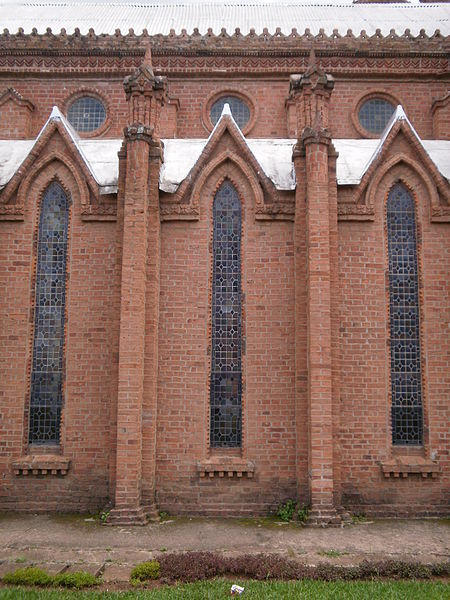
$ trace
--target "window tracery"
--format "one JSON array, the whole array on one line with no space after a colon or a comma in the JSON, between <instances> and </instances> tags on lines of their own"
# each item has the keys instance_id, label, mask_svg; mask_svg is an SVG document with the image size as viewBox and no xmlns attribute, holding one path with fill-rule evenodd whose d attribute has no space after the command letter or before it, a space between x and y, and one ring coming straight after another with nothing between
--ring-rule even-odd
<instances>
[{"instance_id":1,"label":"window tracery","mask_svg":"<svg viewBox=\"0 0 450 600\"><path fill-rule=\"evenodd\" d=\"M251 115L249 106L240 98L230 95L228 96L223 96L216 100L211 107L210 114L211 122L215 125L219 119L222 113L225 104L228 103L233 117L240 129L243 129L248 124Z\"/></svg>"},{"instance_id":2,"label":"window tracery","mask_svg":"<svg viewBox=\"0 0 450 600\"><path fill-rule=\"evenodd\" d=\"M42 200L38 229L36 278L34 312L34 329L30 397L29 442L33 444L58 444L60 439L60 424L63 392L65 320L66 274L69 215L69 200L61 185L55 181L47 189Z\"/></svg>"},{"instance_id":3,"label":"window tracery","mask_svg":"<svg viewBox=\"0 0 450 600\"><path fill-rule=\"evenodd\" d=\"M392 188L387 199L387 227L389 279L391 393L392 439L394 445L421 445L423 441L423 422L420 333L419 278L415 211L413 198L403 184L397 183Z\"/></svg>"},{"instance_id":4,"label":"window tracery","mask_svg":"<svg viewBox=\"0 0 450 600\"><path fill-rule=\"evenodd\" d=\"M216 193L213 204L213 259L212 282L212 345L210 391L210 442L212 447L237 447L241 446L242 426L242 415L241 400L242 394L241 333L241 204L237 191L229 181L225 181Z\"/></svg>"}]
</instances>

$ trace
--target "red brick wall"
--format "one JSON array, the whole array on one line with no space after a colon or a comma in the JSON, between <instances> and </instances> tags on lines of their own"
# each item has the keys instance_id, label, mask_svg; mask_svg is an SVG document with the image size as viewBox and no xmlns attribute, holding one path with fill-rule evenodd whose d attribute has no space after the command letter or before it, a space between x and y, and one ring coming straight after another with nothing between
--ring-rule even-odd
<instances>
[{"instance_id":1,"label":"red brick wall","mask_svg":"<svg viewBox=\"0 0 450 600\"><path fill-rule=\"evenodd\" d=\"M450 415L448 403L449 377L448 363L449 339L446 324L449 320L449 305L448 265L445 258L449 248L449 225L444 223L430 223L430 200L425 185L413 170L403 165L395 167L383 178L377 191L374 222L339 222L340 280L342 303L340 310L341 374L341 419L342 487L343 505L357 512L398 516L410 514L432 515L446 513L450 489L448 424ZM387 262L385 224L385 202L390 188L400 176L412 190L417 208L417 226L419 245L419 263L421 282L422 354L425 443L423 449L392 448L390 426L389 347L387 341L389 316L387 303L386 278ZM442 470L438 479L424 478L419 474L405 478L384 478L380 466L391 455L413 454L437 460ZM407 150L403 143L397 149Z\"/></svg>"},{"instance_id":2,"label":"red brick wall","mask_svg":"<svg viewBox=\"0 0 450 600\"><path fill-rule=\"evenodd\" d=\"M289 89L288 77L277 79L239 79L191 78L169 77L169 96L179 100L180 105L177 114L176 137L206 138L211 131L204 109L210 97L222 90L226 93L239 92L247 96L255 105L256 117L254 124L248 134L249 137L287 137L287 116L285 104ZM362 137L353 124L351 116L358 100L366 91L375 90L389 94L401 103L417 132L424 139L433 137L433 129L431 109L433 100L444 95L448 87L445 82L397 81L382 80L376 81L347 80L338 76L330 105L330 121L333 138L357 138ZM52 91L49 95L48 81L35 78L27 80L10 78L5 86L12 86L36 107L32 114L31 137L35 137L49 116L53 105L57 105L64 113L73 96L82 91L95 93L107 105L110 118L100 132L101 137L121 137L127 116L127 108L121 78L101 79L60 79L52 81ZM161 137L174 137L174 106L165 105L161 115ZM0 80L0 94L3 87Z\"/></svg>"},{"instance_id":3,"label":"red brick wall","mask_svg":"<svg viewBox=\"0 0 450 600\"><path fill-rule=\"evenodd\" d=\"M0 104L0 139L26 139L30 137L31 129L31 107L14 101L12 99L8 99L1 103Z\"/></svg>"},{"instance_id":4,"label":"red brick wall","mask_svg":"<svg viewBox=\"0 0 450 600\"><path fill-rule=\"evenodd\" d=\"M294 391L293 251L292 222L255 222L253 196L250 186L236 167L225 163L210 175L201 194L200 219L196 222L171 222L163 224L161 246L161 287L157 448L157 499L160 507L173 513L216 514L252 514L265 513L280 502L296 495ZM200 480L197 471L197 463L208 456L208 381L210 365L209 344L210 301L207 290L210 285L212 206L213 196L224 176L229 176L241 195L243 211L242 266L244 352L243 357L243 457L255 462L255 478L243 478ZM214 450L214 456L241 454L235 450ZM300 445L306 445L306 426L304 422Z\"/></svg>"},{"instance_id":5,"label":"red brick wall","mask_svg":"<svg viewBox=\"0 0 450 600\"><path fill-rule=\"evenodd\" d=\"M448 92L446 98L436 104L433 108L433 136L438 139L450 140L450 100Z\"/></svg>"},{"instance_id":6,"label":"red brick wall","mask_svg":"<svg viewBox=\"0 0 450 600\"><path fill-rule=\"evenodd\" d=\"M308 428L306 416L306 297L297 300L296 317L301 339L295 360L293 222L255 220L253 189L237 167L225 162L207 178L201 195L200 220L161 223L161 253L156 468L156 491L159 508L175 513L228 514L265 513L290 496L308 500ZM51 163L37 178L28 197L24 221L0 221L0 479L0 507L23 509L96 510L113 498L115 432L120 294L121 222L88 222L81 220L79 195L73 175L58 163ZM336 499L351 509L383 514L444 513L448 504L449 483L448 330L442 325L449 321L448 223L431 223L427 189L412 172L405 170L416 189L419 228L422 236L421 257L425 422L428 430L424 454L437 459L444 473L437 478L384 479L379 463L390 456L387 325L388 321L385 286L386 259L383 208L389 177L380 185L374 222L340 222L338 228L339 257L336 262L332 240L332 261L339 271L332 274L333 308L338 312L339 348L332 341L333 357L339 359L338 379L333 365L335 448ZM64 413L63 452L73 461L67 477L13 476L9 462L25 453L26 411L32 325L31 298L33 251L37 198L56 172L73 197L69 262L66 401ZM196 464L208 458L208 402L212 199L222 177L230 176L243 202L242 272L244 342L243 451L214 451L214 456L239 455L255 464L255 477L199 479ZM206 137L209 133L204 112L209 98L218 91L246 93L256 106L256 118L249 137L287 137L285 101L289 86L288 77L230 79L174 76L169 79L169 94L180 101L176 124L178 137ZM350 117L363 91L378 89L399 99L421 137L433 137L431 103L446 92L446 82L337 79L329 108L333 137L360 137ZM102 131L103 137L121 137L127 113L121 77L52 79L50 95L48 79L26 76L8 80L4 87L13 86L36 106L32 116L32 137L38 133L55 103L64 110L69 99L81 90L93 89L110 107L110 120ZM154 400L144 396L143 487L145 501L152 496ZM161 119L161 137L175 135L174 107L165 107ZM306 263L304 240L300 235L296 260ZM67 150L57 136L44 151ZM305 270L298 269L297 287L306 286ZM297 228L305 227L305 214L298 217ZM152 367L147 356L145 368L147 380ZM341 403L340 424L335 412ZM147 333L155 325L147 319ZM298 367L296 394L295 363Z\"/></svg>"},{"instance_id":7,"label":"red brick wall","mask_svg":"<svg viewBox=\"0 0 450 600\"><path fill-rule=\"evenodd\" d=\"M331 97L330 110L330 127L334 138L357 138L361 137L354 125L351 117L356 107L357 100L370 91L384 93L392 97L392 101L398 100L404 109L413 126L421 138L426 139L433 138L432 117L431 110L432 104L436 97L442 96L446 92L447 84L436 81L432 82L425 82L406 79L389 81L388 77L382 80L369 80L363 81L347 80L337 77L335 87Z\"/></svg>"},{"instance_id":8,"label":"red brick wall","mask_svg":"<svg viewBox=\"0 0 450 600\"><path fill-rule=\"evenodd\" d=\"M0 277L3 285L0 300L1 391L0 448L0 472L2 480L0 491L0 505L4 508L19 510L94 510L103 506L109 497L108 470L110 446L111 400L116 393L115 365L117 361L117 310L118 282L115 258L116 224L112 222L83 222L80 213L80 200L76 182L70 171L59 162L54 161L38 175L32 185L33 192L27 199L24 221L0 221ZM68 267L70 275L67 288L66 373L65 398L60 452L72 460L68 476L14 476L11 469L11 461L27 453L27 424L24 418L29 398L28 372L29 374L33 315L31 306L33 271L33 235L38 220L37 207L39 197L56 174L72 198ZM64 152L65 147L60 138L54 138L45 152L52 150Z\"/></svg>"}]
</instances>

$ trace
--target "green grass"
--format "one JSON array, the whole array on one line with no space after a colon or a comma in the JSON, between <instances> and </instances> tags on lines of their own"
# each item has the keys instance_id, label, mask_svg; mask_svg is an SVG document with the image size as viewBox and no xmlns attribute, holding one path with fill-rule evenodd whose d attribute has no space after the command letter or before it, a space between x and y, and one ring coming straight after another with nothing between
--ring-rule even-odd
<instances>
[{"instance_id":1,"label":"green grass","mask_svg":"<svg viewBox=\"0 0 450 600\"><path fill-rule=\"evenodd\" d=\"M72 588L82 588L101 584L100 580L93 575L87 572L82 572L62 573L54 575L50 575L42 569L34 567L18 568L13 572L6 573L3 577L3 582L8 585L48 586Z\"/></svg>"},{"instance_id":2,"label":"green grass","mask_svg":"<svg viewBox=\"0 0 450 600\"><path fill-rule=\"evenodd\" d=\"M231 581L213 580L171 587L166 586L152 590L121 592L88 592L61 590L42 590L19 588L0 588L0 600L164 600L168 599L197 600L218 600L230 597L231 583L237 583L246 588L242 598L246 600L277 600L285 598L295 600L448 600L450 593L450 586L442 582L334 582L330 583L313 581L291 582Z\"/></svg>"},{"instance_id":3,"label":"green grass","mask_svg":"<svg viewBox=\"0 0 450 600\"><path fill-rule=\"evenodd\" d=\"M327 550L319 551L318 553L319 555L329 557L331 558L343 556L348 554L348 552L341 551L330 549L331 550Z\"/></svg>"}]
</instances>

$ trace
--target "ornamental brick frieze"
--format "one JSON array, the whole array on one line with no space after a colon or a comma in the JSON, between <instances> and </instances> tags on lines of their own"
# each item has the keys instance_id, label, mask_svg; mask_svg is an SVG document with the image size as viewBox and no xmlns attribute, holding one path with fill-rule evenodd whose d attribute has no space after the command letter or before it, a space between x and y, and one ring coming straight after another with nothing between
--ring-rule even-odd
<instances>
[{"instance_id":1,"label":"ornamental brick frieze","mask_svg":"<svg viewBox=\"0 0 450 600\"><path fill-rule=\"evenodd\" d=\"M335 31L329 37L321 30L315 37L307 30L301 36L295 29L287 36L278 30L271 36L266 29L260 36L253 31L244 37L237 29L231 36L223 29L217 36L210 30L203 36L196 30L190 35L184 30L179 34L149 36L145 31L140 36L131 31L125 36L118 29L114 35L97 35L92 29L86 36L77 31L69 36L64 30L55 35L49 30L44 35L19 33L11 35L6 29L0 37L0 70L16 71L26 69L32 72L45 68L51 72L77 70L123 74L129 73L140 65L147 46L151 42L155 72L174 73L200 72L225 69L229 72L266 72L300 71L306 68L310 49L313 43L321 68L341 73L366 73L370 68L371 74L422 72L446 73L448 69L448 50L450 46L450 36L444 37L438 31L428 38L423 31L415 38L407 29L402 36L392 32L383 37L379 31L369 37L364 31L357 37L349 30L344 36Z\"/></svg>"},{"instance_id":2,"label":"ornamental brick frieze","mask_svg":"<svg viewBox=\"0 0 450 600\"><path fill-rule=\"evenodd\" d=\"M260 57L217 55L206 57L167 56L155 53L155 72L169 74L210 72L216 70L227 76L231 71L235 73L260 72L278 74L304 70L307 64L307 55ZM0 47L0 74L3 70L9 74L16 72L42 73L42 68L51 73L62 73L66 76L79 76L80 71L95 73L109 73L120 76L124 76L137 67L143 58L141 52L131 57L112 57L98 56L82 57L78 55L64 56L22 56L11 53L5 54ZM420 57L360 57L350 56L346 57L336 56L327 57L318 54L322 68L333 73L358 75L364 73L366 77L370 70L370 76L386 75L386 73L411 75L424 74L446 75L448 71L448 58L444 56Z\"/></svg>"}]
</instances>

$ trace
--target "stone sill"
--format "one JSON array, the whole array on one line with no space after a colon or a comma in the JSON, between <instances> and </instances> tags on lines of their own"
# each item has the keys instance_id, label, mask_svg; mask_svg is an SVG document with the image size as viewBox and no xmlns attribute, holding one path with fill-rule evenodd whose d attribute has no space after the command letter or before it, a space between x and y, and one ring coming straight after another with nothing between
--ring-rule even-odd
<instances>
[{"instance_id":1,"label":"stone sill","mask_svg":"<svg viewBox=\"0 0 450 600\"><path fill-rule=\"evenodd\" d=\"M389 477L400 478L398 477L406 478L411 474L418 474L425 478L429 476L436 478L441 471L440 467L436 461L419 456L410 455L412 456L397 456L387 461L381 463L381 467L385 478L391 478Z\"/></svg>"},{"instance_id":2,"label":"stone sill","mask_svg":"<svg viewBox=\"0 0 450 600\"><path fill-rule=\"evenodd\" d=\"M226 477L230 478L234 477L241 478L245 475L249 478L253 478L255 468L253 463L250 461L244 460L240 457L224 456L217 456L208 460L202 461L197 463L197 471L199 474L200 478L212 478L216 476L220 478Z\"/></svg>"},{"instance_id":3,"label":"stone sill","mask_svg":"<svg viewBox=\"0 0 450 600\"><path fill-rule=\"evenodd\" d=\"M66 475L70 466L70 459L57 455L46 454L38 455L34 454L32 455L25 456L12 462L12 468L15 475Z\"/></svg>"}]
</instances>

